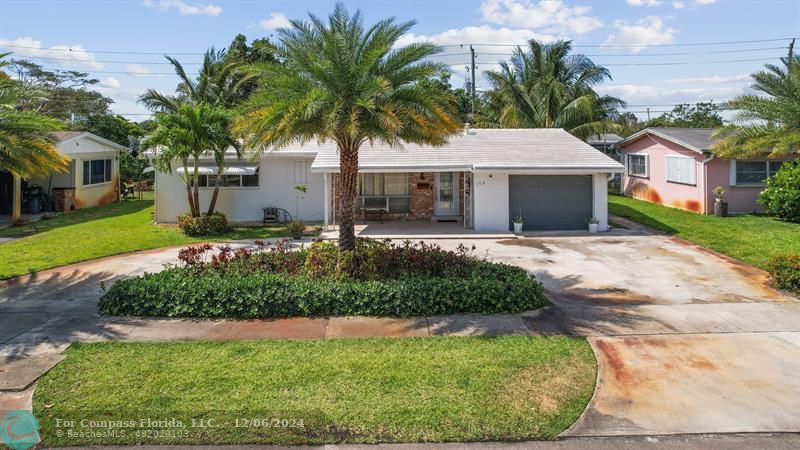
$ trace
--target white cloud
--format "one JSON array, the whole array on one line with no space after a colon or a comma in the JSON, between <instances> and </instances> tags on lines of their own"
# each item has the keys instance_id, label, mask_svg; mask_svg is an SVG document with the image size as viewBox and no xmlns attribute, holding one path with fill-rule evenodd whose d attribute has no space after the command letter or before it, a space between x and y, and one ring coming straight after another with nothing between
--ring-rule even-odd
<instances>
[{"instance_id":1,"label":"white cloud","mask_svg":"<svg viewBox=\"0 0 800 450\"><path fill-rule=\"evenodd\" d=\"M536 2L529 0L484 0L480 7L483 20L489 23L520 28L527 28L540 30L545 33L572 34L585 34L600 27L602 23L597 17L589 16L592 8L583 6L568 7L560 0L543 0Z\"/></svg>"},{"instance_id":2,"label":"white cloud","mask_svg":"<svg viewBox=\"0 0 800 450\"><path fill-rule=\"evenodd\" d=\"M20 37L13 40L0 39L0 47L4 47L12 53L11 57L45 58L48 61L43 65L48 66L57 65L69 68L74 68L87 67L97 69L102 68L103 64L95 61L95 55L83 49L81 45L58 45L47 48L42 47L42 42L30 37Z\"/></svg>"},{"instance_id":3,"label":"white cloud","mask_svg":"<svg viewBox=\"0 0 800 450\"><path fill-rule=\"evenodd\" d=\"M673 8L676 9L681 9L685 8L686 4L682 1L674 1L672 4Z\"/></svg>"},{"instance_id":4,"label":"white cloud","mask_svg":"<svg viewBox=\"0 0 800 450\"><path fill-rule=\"evenodd\" d=\"M715 0L694 0L694 3L700 5L710 5L715 3L717 1Z\"/></svg>"},{"instance_id":5,"label":"white cloud","mask_svg":"<svg viewBox=\"0 0 800 450\"><path fill-rule=\"evenodd\" d=\"M711 100L718 102L724 101L742 93L744 87L719 87L697 88L666 88L661 85L637 84L620 84L618 85L600 85L596 88L599 93L618 96L632 105L657 105L683 103L693 103ZM665 109L666 108L653 106L655 110ZM634 109L643 109L643 107L630 107Z\"/></svg>"},{"instance_id":6,"label":"white cloud","mask_svg":"<svg viewBox=\"0 0 800 450\"><path fill-rule=\"evenodd\" d=\"M151 72L149 69L139 64L128 64L124 67L126 67L126 71L131 73L132 76L148 76Z\"/></svg>"},{"instance_id":7,"label":"white cloud","mask_svg":"<svg viewBox=\"0 0 800 450\"><path fill-rule=\"evenodd\" d=\"M604 45L608 47L624 48L634 53L638 52L651 45L658 45L669 44L673 42L677 30L666 26L662 19L657 16L648 16L633 23L623 20L617 20L614 24L616 31L609 36Z\"/></svg>"},{"instance_id":8,"label":"white cloud","mask_svg":"<svg viewBox=\"0 0 800 450\"><path fill-rule=\"evenodd\" d=\"M626 0L626 3L631 6L646 6L650 7L657 6L661 4L661 0Z\"/></svg>"},{"instance_id":9,"label":"white cloud","mask_svg":"<svg viewBox=\"0 0 800 450\"><path fill-rule=\"evenodd\" d=\"M276 13L274 12L270 14L269 18L260 21L259 24L263 29L268 30L274 30L280 28L287 28L291 26L289 19L285 15L281 13Z\"/></svg>"},{"instance_id":10,"label":"white cloud","mask_svg":"<svg viewBox=\"0 0 800 450\"><path fill-rule=\"evenodd\" d=\"M149 8L154 8L161 12L166 12L172 9L176 9L180 15L188 16L191 15L198 15L217 16L221 14L223 10L222 7L217 6L210 3L205 5L198 3L188 3L181 0L144 0L144 5Z\"/></svg>"},{"instance_id":11,"label":"white cloud","mask_svg":"<svg viewBox=\"0 0 800 450\"><path fill-rule=\"evenodd\" d=\"M121 87L121 83L116 78L112 77L107 77L103 79L98 83L99 88L100 87L110 89L118 89Z\"/></svg>"},{"instance_id":12,"label":"white cloud","mask_svg":"<svg viewBox=\"0 0 800 450\"><path fill-rule=\"evenodd\" d=\"M669 79L665 82L673 84L691 84L706 83L710 84L725 83L734 83L747 82L751 80L751 76L748 74L739 74L741 75L721 76L716 75L714 76L686 78L679 78Z\"/></svg>"},{"instance_id":13,"label":"white cloud","mask_svg":"<svg viewBox=\"0 0 800 450\"><path fill-rule=\"evenodd\" d=\"M542 34L526 29L494 28L487 25L473 26L456 29L450 29L440 33L432 35L416 35L412 33L407 34L401 37L396 44L397 47L409 44L413 42L429 41L439 45L451 45L475 43L486 44L515 44L524 45L528 40L533 39L545 41L553 41L557 37L550 35Z\"/></svg>"}]
</instances>

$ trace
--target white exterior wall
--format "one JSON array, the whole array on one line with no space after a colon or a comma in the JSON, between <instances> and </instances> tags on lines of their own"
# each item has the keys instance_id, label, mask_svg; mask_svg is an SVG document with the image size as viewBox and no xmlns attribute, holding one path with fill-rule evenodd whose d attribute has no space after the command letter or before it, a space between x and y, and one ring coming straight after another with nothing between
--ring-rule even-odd
<instances>
[{"instance_id":1,"label":"white exterior wall","mask_svg":"<svg viewBox=\"0 0 800 450\"><path fill-rule=\"evenodd\" d=\"M598 227L600 231L606 231L608 228L608 175L604 173L595 173L593 176L593 215L598 221Z\"/></svg>"},{"instance_id":2,"label":"white exterior wall","mask_svg":"<svg viewBox=\"0 0 800 450\"><path fill-rule=\"evenodd\" d=\"M508 231L509 209L509 172L474 172L473 179L474 215L473 228L477 231Z\"/></svg>"},{"instance_id":3,"label":"white exterior wall","mask_svg":"<svg viewBox=\"0 0 800 450\"><path fill-rule=\"evenodd\" d=\"M559 173L552 171L540 171L536 172L474 172L474 231L509 231L509 175L514 174L542 175L577 174L570 172ZM599 228L602 232L608 229L607 173L593 173L592 177L593 195L593 213L599 222Z\"/></svg>"},{"instance_id":4,"label":"white exterior wall","mask_svg":"<svg viewBox=\"0 0 800 450\"><path fill-rule=\"evenodd\" d=\"M259 187L235 188L221 187L217 201L216 210L226 215L229 221L238 222L261 221L263 217L262 208L270 206L286 209L294 217L299 205L300 219L310 222L321 222L324 218L324 206L323 175L319 173L311 173L310 168L314 155L302 156L274 155L270 154L263 157L259 163ZM173 173L156 172L156 222L174 223L178 215L188 211L188 205L184 182L176 172L180 164L173 164ZM213 192L212 188L200 188L201 212L207 210ZM305 184L308 188L302 199L297 200L294 185ZM231 164L247 164L246 160L229 162Z\"/></svg>"}]
</instances>

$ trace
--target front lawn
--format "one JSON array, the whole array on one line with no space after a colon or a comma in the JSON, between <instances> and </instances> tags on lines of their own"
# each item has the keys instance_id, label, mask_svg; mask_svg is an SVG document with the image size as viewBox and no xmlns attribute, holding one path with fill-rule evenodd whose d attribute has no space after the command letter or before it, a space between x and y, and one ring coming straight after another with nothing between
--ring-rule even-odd
<instances>
[{"instance_id":1,"label":"front lawn","mask_svg":"<svg viewBox=\"0 0 800 450\"><path fill-rule=\"evenodd\" d=\"M733 216L724 218L707 215L702 215L617 195L609 195L609 212L632 220L652 228L674 235L761 268L766 269L768 260L775 255L789 253L800 253L800 224L781 221L771 216L751 214Z\"/></svg>"},{"instance_id":2,"label":"front lawn","mask_svg":"<svg viewBox=\"0 0 800 450\"><path fill-rule=\"evenodd\" d=\"M592 349L583 338L547 337L453 338L356 339L305 341L268 341L208 343L115 343L75 344L66 351L66 359L38 382L34 398L34 413L42 426L43 440L47 446L73 446L97 444L276 444L382 442L422 442L551 439L574 423L592 396L596 370ZM69 437L64 421L75 421L73 432L103 432L104 423L125 431L124 436L108 437L97 436ZM162 426L141 426L140 419L176 420ZM134 421L129 428L115 421ZM214 424L203 429L191 425Z\"/></svg>"},{"instance_id":3,"label":"front lawn","mask_svg":"<svg viewBox=\"0 0 800 450\"><path fill-rule=\"evenodd\" d=\"M126 200L121 202L79 210L57 216L51 219L32 222L23 226L0 229L0 237L20 238L0 245L0 280L16 276L87 260L121 253L212 240L252 239L289 236L285 227L238 228L223 235L198 238L186 237L177 227L152 224L153 200Z\"/></svg>"}]
</instances>

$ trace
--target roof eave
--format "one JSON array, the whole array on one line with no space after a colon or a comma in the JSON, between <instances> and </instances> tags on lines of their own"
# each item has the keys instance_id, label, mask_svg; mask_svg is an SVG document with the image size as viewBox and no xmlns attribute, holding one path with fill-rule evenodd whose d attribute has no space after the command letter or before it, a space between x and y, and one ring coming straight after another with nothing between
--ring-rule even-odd
<instances>
[{"instance_id":1,"label":"roof eave","mask_svg":"<svg viewBox=\"0 0 800 450\"><path fill-rule=\"evenodd\" d=\"M644 129L620 141L617 145L621 148L647 135L652 135L666 140L683 147L701 154L710 151L710 149L701 149L672 137L648 128Z\"/></svg>"}]
</instances>

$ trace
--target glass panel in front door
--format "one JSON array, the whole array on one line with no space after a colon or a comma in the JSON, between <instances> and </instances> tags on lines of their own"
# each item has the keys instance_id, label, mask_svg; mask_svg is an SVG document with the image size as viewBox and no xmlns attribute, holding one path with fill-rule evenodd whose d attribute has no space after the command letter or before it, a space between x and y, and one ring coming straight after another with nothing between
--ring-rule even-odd
<instances>
[{"instance_id":1,"label":"glass panel in front door","mask_svg":"<svg viewBox=\"0 0 800 450\"><path fill-rule=\"evenodd\" d=\"M439 208L442 210L448 210L453 209L453 200L454 192L453 185L453 172L444 172L439 174Z\"/></svg>"}]
</instances>

